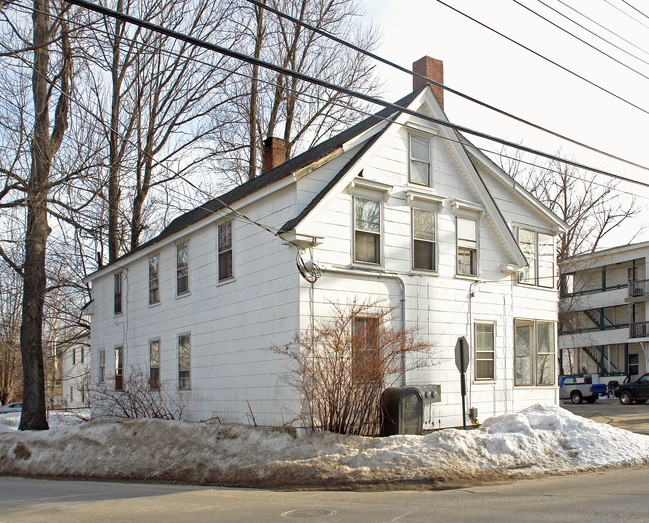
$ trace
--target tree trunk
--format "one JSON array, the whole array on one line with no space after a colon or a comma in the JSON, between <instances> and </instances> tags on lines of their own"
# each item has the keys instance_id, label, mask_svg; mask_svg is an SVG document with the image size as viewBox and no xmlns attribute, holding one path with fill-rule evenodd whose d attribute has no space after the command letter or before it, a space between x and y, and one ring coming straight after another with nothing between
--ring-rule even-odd
<instances>
[{"instance_id":1,"label":"tree trunk","mask_svg":"<svg viewBox=\"0 0 649 523\"><path fill-rule=\"evenodd\" d=\"M258 127L258 89L259 66L255 65L253 67L249 110L250 138L249 152L250 158L248 178L250 180L256 176L257 172L257 151L259 138L257 129ZM256 15L257 29L255 42L254 57L260 59L264 31L263 24L263 19L264 9L260 7L255 7Z\"/></svg>"}]
</instances>

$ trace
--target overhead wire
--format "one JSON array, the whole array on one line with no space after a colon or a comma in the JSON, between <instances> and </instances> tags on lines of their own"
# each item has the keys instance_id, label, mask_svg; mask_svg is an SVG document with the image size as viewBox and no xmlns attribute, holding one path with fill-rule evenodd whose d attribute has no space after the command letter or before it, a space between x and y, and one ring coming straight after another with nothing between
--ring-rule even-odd
<instances>
[{"instance_id":1,"label":"overhead wire","mask_svg":"<svg viewBox=\"0 0 649 523\"><path fill-rule=\"evenodd\" d=\"M566 136L491 105L457 90L397 64L334 35L256 0L245 0L250 3L312 31L317 33L366 56L407 74L413 77L418 78L478 105L560 139L615 160L638 167L645 167L625 159Z\"/></svg>"},{"instance_id":2,"label":"overhead wire","mask_svg":"<svg viewBox=\"0 0 649 523\"><path fill-rule=\"evenodd\" d=\"M608 4L615 9L630 19L634 21L647 29L649 29L649 25L646 24L635 18L628 13L612 3L608 0L604 0L604 2Z\"/></svg>"},{"instance_id":3,"label":"overhead wire","mask_svg":"<svg viewBox=\"0 0 649 523\"><path fill-rule=\"evenodd\" d=\"M646 109L634 103L589 79L577 73L540 53L497 30L441 0L437 0L437 2L492 32L543 60L557 67L567 73L585 82L599 90L644 113L649 115L649 110ZM76 3L77 0L67 0Z\"/></svg>"},{"instance_id":4,"label":"overhead wire","mask_svg":"<svg viewBox=\"0 0 649 523\"><path fill-rule=\"evenodd\" d=\"M648 76L611 55L602 50L573 33L534 10L524 4L518 0L512 0L518 5L560 30L597 52L612 60L622 66L642 77L649 81L649 76ZM540 2L544 5L547 5L543 2Z\"/></svg>"},{"instance_id":5,"label":"overhead wire","mask_svg":"<svg viewBox=\"0 0 649 523\"><path fill-rule=\"evenodd\" d=\"M231 50L163 27L83 0L66 0L70 3L81 6L108 16L115 17L138 26L163 34L172 38L176 38L191 44L215 51L251 64L296 78L303 81L324 87L358 99L403 113L467 134L519 149L526 152L547 158L561 161L569 165L607 176L620 177L612 173L577 162L556 156L479 131L426 115L399 105L356 91L339 86L318 78L301 73ZM638 168L649 171L649 167L638 164L633 164ZM633 183L644 184L633 179Z\"/></svg>"},{"instance_id":6,"label":"overhead wire","mask_svg":"<svg viewBox=\"0 0 649 523\"><path fill-rule=\"evenodd\" d=\"M639 9L634 6L629 2L625 0L622 0L622 2L640 14L646 18L648 18L649 20L649 15L643 12Z\"/></svg>"}]
</instances>

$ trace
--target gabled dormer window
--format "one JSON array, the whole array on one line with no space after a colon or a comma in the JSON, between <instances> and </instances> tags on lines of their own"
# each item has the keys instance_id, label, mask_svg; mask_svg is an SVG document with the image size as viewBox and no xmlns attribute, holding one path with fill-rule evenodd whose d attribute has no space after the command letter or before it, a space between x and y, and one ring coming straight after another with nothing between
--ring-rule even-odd
<instances>
[{"instance_id":1,"label":"gabled dormer window","mask_svg":"<svg viewBox=\"0 0 649 523\"><path fill-rule=\"evenodd\" d=\"M520 282L526 284L550 288L554 287L554 238L551 234L547 234L532 230L519 227L518 234L519 245L528 262L528 266L523 271L520 276Z\"/></svg>"},{"instance_id":2,"label":"gabled dormer window","mask_svg":"<svg viewBox=\"0 0 649 523\"><path fill-rule=\"evenodd\" d=\"M411 183L419 184L428 186L432 185L431 174L431 139L422 135L409 134L409 175Z\"/></svg>"},{"instance_id":3,"label":"gabled dormer window","mask_svg":"<svg viewBox=\"0 0 649 523\"><path fill-rule=\"evenodd\" d=\"M457 217L457 274L467 276L477 276L478 272L478 231L478 221L471 219Z\"/></svg>"},{"instance_id":4,"label":"gabled dormer window","mask_svg":"<svg viewBox=\"0 0 649 523\"><path fill-rule=\"evenodd\" d=\"M364 198L354 197L354 261L367 263L380 264L381 228L381 202Z\"/></svg>"}]
</instances>

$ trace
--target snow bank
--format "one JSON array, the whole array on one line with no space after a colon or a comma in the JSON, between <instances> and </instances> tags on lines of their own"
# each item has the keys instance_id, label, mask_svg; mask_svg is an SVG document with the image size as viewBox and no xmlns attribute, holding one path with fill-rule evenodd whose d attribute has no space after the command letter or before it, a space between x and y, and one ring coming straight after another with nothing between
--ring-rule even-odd
<instances>
[{"instance_id":1,"label":"snow bank","mask_svg":"<svg viewBox=\"0 0 649 523\"><path fill-rule=\"evenodd\" d=\"M318 486L401 481L446 483L586 470L598 467L630 465L649 462L649 438L576 416L558 407L536 405L518 413L489 419L478 430L466 431L448 429L421 436L394 436L387 438L368 438L321 433L296 438L290 431L206 422L199 423L155 420L100 420L72 425L70 419L63 419L57 427L45 432L27 432L5 431L0 434L0 474L80 477L102 479L154 480L217 485L269 487L296 486ZM16 428L17 424L8 423L4 418L0 426Z\"/></svg>"}]
</instances>

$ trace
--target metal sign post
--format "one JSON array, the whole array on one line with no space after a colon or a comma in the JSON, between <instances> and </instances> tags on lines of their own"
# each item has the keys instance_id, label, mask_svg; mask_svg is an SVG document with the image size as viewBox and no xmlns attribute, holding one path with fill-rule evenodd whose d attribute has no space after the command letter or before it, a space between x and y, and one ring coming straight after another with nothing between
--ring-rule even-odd
<instances>
[{"instance_id":1,"label":"metal sign post","mask_svg":"<svg viewBox=\"0 0 649 523\"><path fill-rule=\"evenodd\" d=\"M463 427L466 431L466 395L465 374L469 361L469 355L468 344L464 336L458 338L455 349L455 360L457 368L460 372L461 380L462 410Z\"/></svg>"}]
</instances>

